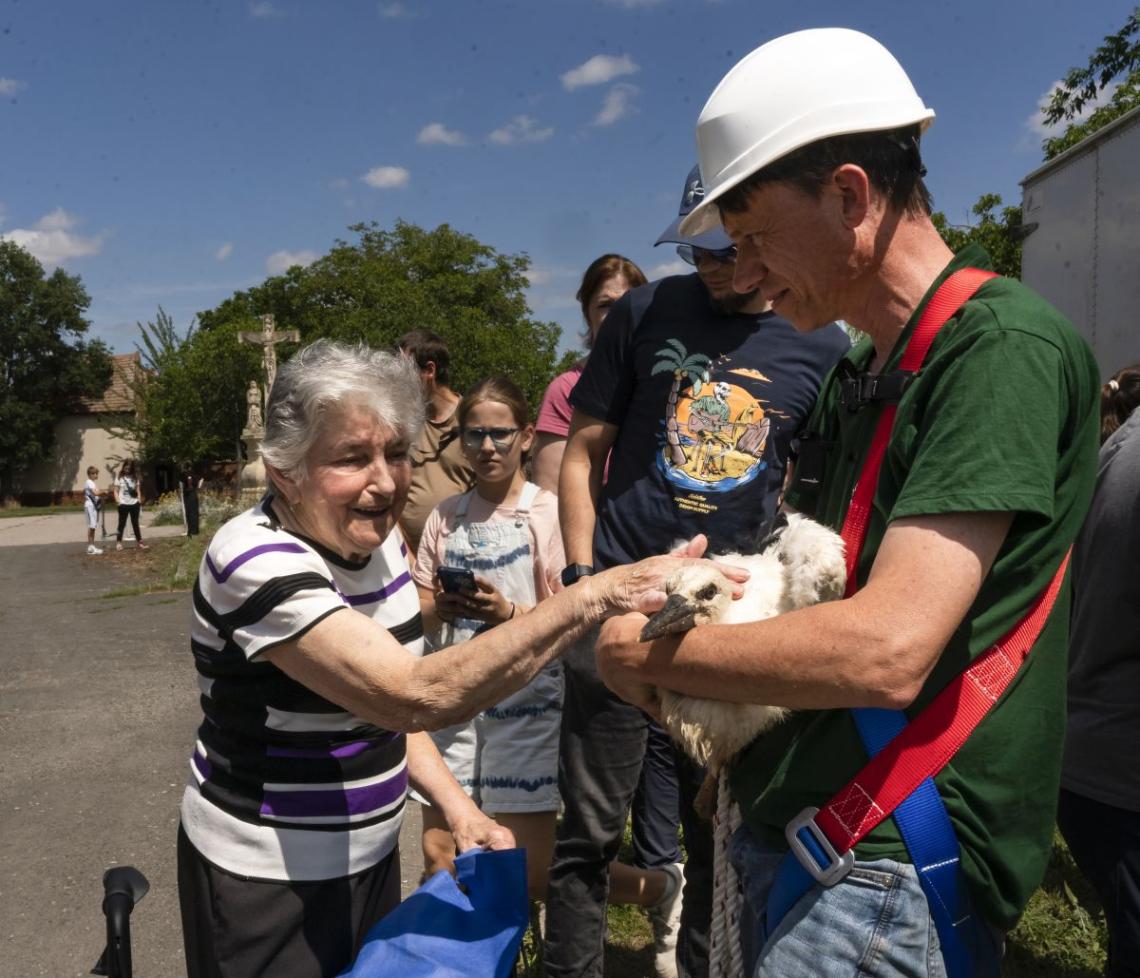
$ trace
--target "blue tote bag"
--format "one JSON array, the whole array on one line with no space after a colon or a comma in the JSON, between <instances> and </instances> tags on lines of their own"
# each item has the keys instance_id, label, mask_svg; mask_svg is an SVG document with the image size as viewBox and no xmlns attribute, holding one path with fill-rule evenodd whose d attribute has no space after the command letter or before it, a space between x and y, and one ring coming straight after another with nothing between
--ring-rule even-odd
<instances>
[{"instance_id":1,"label":"blue tote bag","mask_svg":"<svg viewBox=\"0 0 1140 978\"><path fill-rule=\"evenodd\" d=\"M456 857L456 878L446 871L438 872L368 931L355 963L338 978L507 978L516 959L528 919L525 849L494 851L472 849Z\"/></svg>"}]
</instances>

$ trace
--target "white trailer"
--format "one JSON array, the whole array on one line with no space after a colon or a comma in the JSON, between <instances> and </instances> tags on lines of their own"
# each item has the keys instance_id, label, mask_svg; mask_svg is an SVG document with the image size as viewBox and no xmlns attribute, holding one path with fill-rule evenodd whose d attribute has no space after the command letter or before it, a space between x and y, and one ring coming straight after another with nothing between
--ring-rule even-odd
<instances>
[{"instance_id":1,"label":"white trailer","mask_svg":"<svg viewBox=\"0 0 1140 978\"><path fill-rule=\"evenodd\" d=\"M1023 222L1027 233L1022 250L1022 280L1065 314L1093 348L1104 380L1123 367L1140 363L1140 108L1133 109L1033 172L1023 180Z\"/></svg>"}]
</instances>

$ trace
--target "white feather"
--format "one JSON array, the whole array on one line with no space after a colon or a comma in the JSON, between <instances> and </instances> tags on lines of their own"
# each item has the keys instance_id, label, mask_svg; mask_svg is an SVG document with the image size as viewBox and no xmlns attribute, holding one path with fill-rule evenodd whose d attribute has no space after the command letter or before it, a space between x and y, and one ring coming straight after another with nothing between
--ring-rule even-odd
<instances>
[{"instance_id":1,"label":"white feather","mask_svg":"<svg viewBox=\"0 0 1140 978\"><path fill-rule=\"evenodd\" d=\"M739 600L732 601L727 580L712 566L690 566L678 572L667 584L667 593L685 595L695 607L693 625L712 623L736 624L757 621L843 595L846 577L843 541L835 532L805 517L791 513L787 526L768 549L756 555L725 554L718 560L747 568L751 575ZM686 696L664 689L660 691L663 725L691 757L714 773L757 737L781 721L790 712L782 707L721 701ZM708 584L715 584L715 594L709 601L697 598L698 593L709 593Z\"/></svg>"}]
</instances>

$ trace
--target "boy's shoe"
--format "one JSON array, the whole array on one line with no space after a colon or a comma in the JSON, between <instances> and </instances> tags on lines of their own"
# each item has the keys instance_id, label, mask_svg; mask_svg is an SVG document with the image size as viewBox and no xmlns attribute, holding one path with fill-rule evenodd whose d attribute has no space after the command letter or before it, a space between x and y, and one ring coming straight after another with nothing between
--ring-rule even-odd
<instances>
[{"instance_id":1,"label":"boy's shoe","mask_svg":"<svg viewBox=\"0 0 1140 978\"><path fill-rule=\"evenodd\" d=\"M685 883L682 864L677 863L661 867L670 877L664 896L658 903L647 910L654 935L654 972L657 978L678 978L676 954L682 907L682 896Z\"/></svg>"},{"instance_id":2,"label":"boy's shoe","mask_svg":"<svg viewBox=\"0 0 1140 978\"><path fill-rule=\"evenodd\" d=\"M115 547L116 551L122 551L123 547L121 542L117 542Z\"/></svg>"},{"instance_id":3,"label":"boy's shoe","mask_svg":"<svg viewBox=\"0 0 1140 978\"><path fill-rule=\"evenodd\" d=\"M103 554L103 550L91 544L87 548L86 554L90 555L99 555Z\"/></svg>"},{"instance_id":4,"label":"boy's shoe","mask_svg":"<svg viewBox=\"0 0 1140 978\"><path fill-rule=\"evenodd\" d=\"M145 550L150 549L148 545L141 541L138 541L137 548L141 550Z\"/></svg>"}]
</instances>

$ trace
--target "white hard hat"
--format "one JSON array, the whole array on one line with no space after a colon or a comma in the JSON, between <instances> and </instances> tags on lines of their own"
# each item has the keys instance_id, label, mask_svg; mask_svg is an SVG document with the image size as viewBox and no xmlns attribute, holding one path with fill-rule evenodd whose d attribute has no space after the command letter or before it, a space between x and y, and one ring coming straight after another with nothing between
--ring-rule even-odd
<instances>
[{"instance_id":1,"label":"white hard hat","mask_svg":"<svg viewBox=\"0 0 1140 978\"><path fill-rule=\"evenodd\" d=\"M796 149L826 137L892 129L918 124L923 132L934 118L933 110L925 106L899 62L876 40L859 32L839 27L800 31L779 37L752 51L729 71L709 98L697 122L699 166L706 187L703 200L681 224L682 234L698 234L720 222L715 200L743 180Z\"/></svg>"}]
</instances>

